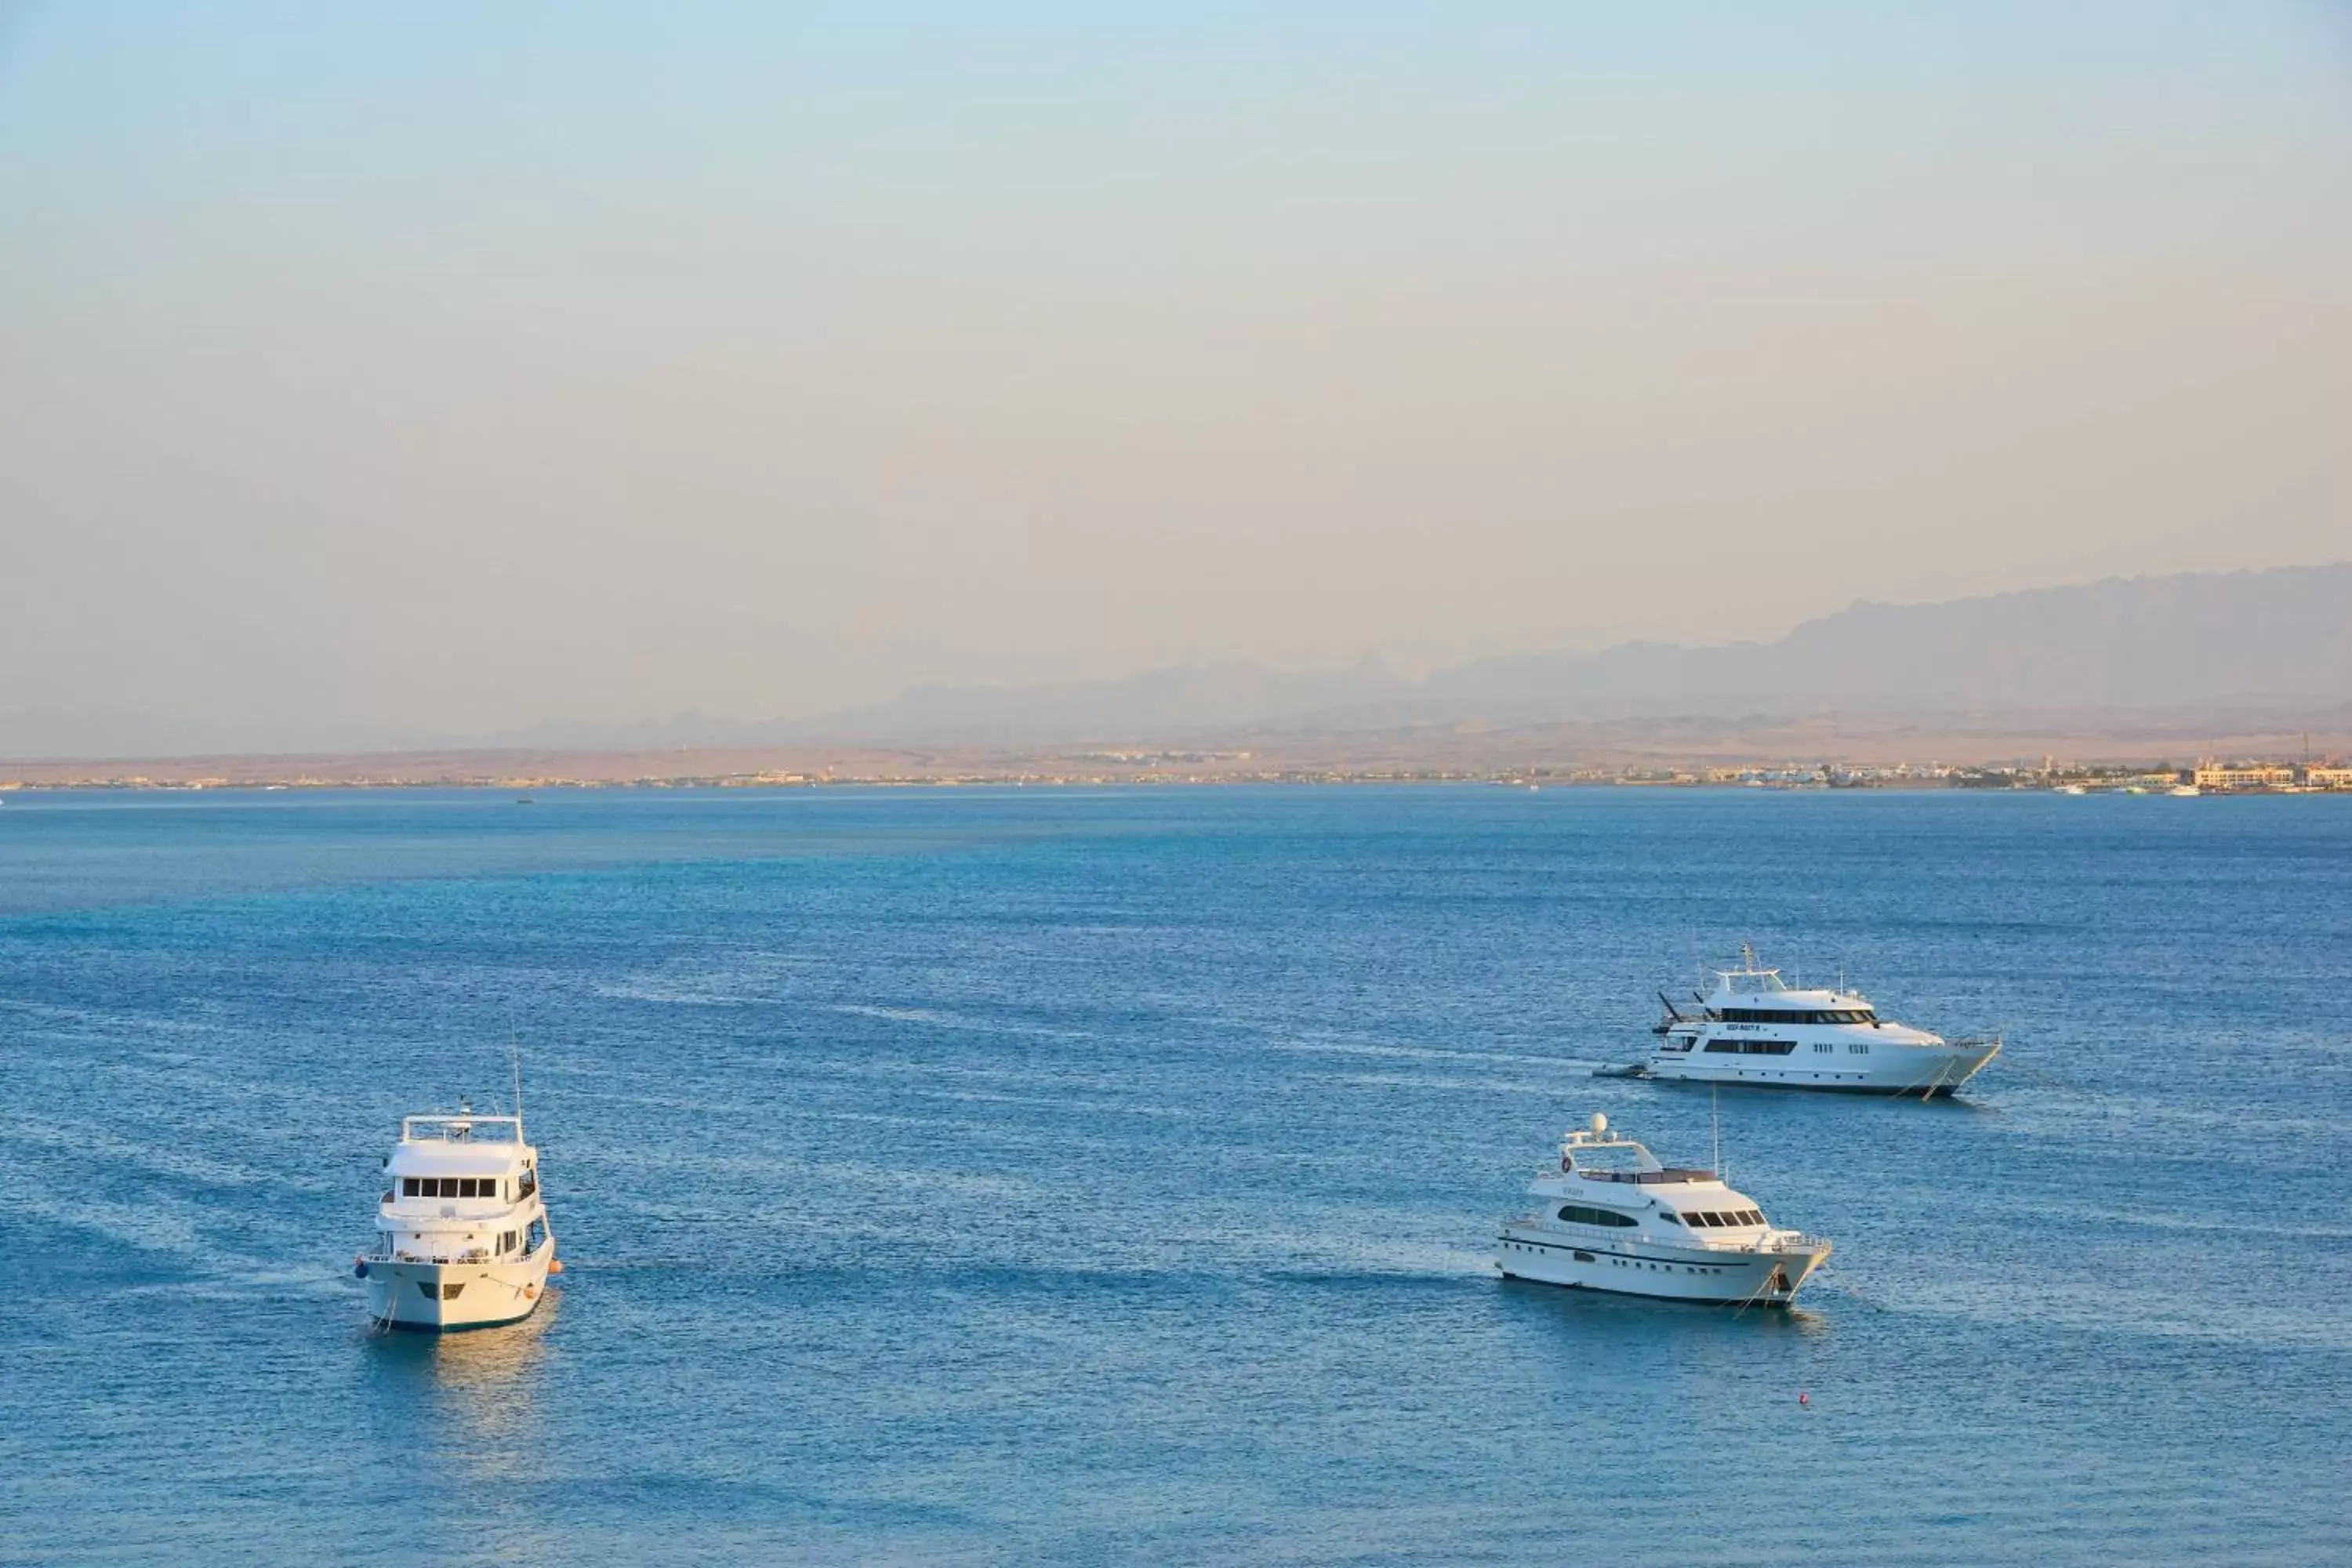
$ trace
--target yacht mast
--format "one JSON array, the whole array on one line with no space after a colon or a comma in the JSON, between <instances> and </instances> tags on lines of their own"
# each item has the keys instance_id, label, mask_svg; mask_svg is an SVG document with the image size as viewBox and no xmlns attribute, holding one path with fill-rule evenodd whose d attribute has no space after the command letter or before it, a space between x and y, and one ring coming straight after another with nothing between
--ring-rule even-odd
<instances>
[{"instance_id":1,"label":"yacht mast","mask_svg":"<svg viewBox=\"0 0 2352 1568\"><path fill-rule=\"evenodd\" d=\"M1728 1184L1723 1169L1717 1086L1710 1082L1710 1113L1713 1140L1713 1164L1717 1179Z\"/></svg>"}]
</instances>

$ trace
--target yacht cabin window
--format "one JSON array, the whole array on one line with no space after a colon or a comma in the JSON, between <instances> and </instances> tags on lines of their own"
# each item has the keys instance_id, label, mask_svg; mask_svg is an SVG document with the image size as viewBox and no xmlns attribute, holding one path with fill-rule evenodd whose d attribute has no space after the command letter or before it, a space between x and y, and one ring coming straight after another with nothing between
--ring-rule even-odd
<instances>
[{"instance_id":1,"label":"yacht cabin window","mask_svg":"<svg viewBox=\"0 0 2352 1568\"><path fill-rule=\"evenodd\" d=\"M1570 1204L1558 1210L1559 1219L1569 1223L1628 1227L1636 1226L1639 1222L1634 1216L1610 1210Z\"/></svg>"},{"instance_id":2,"label":"yacht cabin window","mask_svg":"<svg viewBox=\"0 0 2352 1568\"><path fill-rule=\"evenodd\" d=\"M1818 1026L1859 1024L1873 1021L1875 1013L1870 1008L1814 1010L1804 1009L1727 1007L1719 1010L1717 1016L1722 1022L1778 1023Z\"/></svg>"},{"instance_id":3,"label":"yacht cabin window","mask_svg":"<svg viewBox=\"0 0 2352 1568\"><path fill-rule=\"evenodd\" d=\"M499 1196L499 1179L493 1177L402 1177L402 1195L409 1197L444 1198L495 1198Z\"/></svg>"}]
</instances>

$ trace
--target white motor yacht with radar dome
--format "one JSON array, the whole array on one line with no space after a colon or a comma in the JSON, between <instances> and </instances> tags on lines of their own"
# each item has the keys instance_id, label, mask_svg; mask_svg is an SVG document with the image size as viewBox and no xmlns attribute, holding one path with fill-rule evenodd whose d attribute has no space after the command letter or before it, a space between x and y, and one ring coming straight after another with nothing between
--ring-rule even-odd
<instances>
[{"instance_id":1,"label":"white motor yacht with radar dome","mask_svg":"<svg viewBox=\"0 0 2352 1568\"><path fill-rule=\"evenodd\" d=\"M1983 1068L2003 1047L1999 1036L1954 1040L1882 1018L1865 996L1846 989L1795 989L1784 984L1778 970L1759 966L1751 949L1743 945L1741 967L1716 972L1714 992L1681 1008L1660 994L1667 1015L1654 1030L1657 1041L1648 1060L1611 1074L1725 1085L1948 1098Z\"/></svg>"},{"instance_id":2,"label":"white motor yacht with radar dome","mask_svg":"<svg viewBox=\"0 0 2352 1568\"><path fill-rule=\"evenodd\" d=\"M457 1115L414 1115L402 1119L400 1141L384 1162L386 1184L376 1216L374 1245L354 1263L354 1272L366 1282L370 1315L378 1327L439 1333L515 1323L531 1313L545 1296L549 1277L562 1271L540 1186L539 1152L525 1141L521 1115L487 1115L462 1109Z\"/></svg>"},{"instance_id":3,"label":"white motor yacht with radar dome","mask_svg":"<svg viewBox=\"0 0 2352 1568\"><path fill-rule=\"evenodd\" d=\"M1610 1131L1606 1116L1595 1113L1587 1131L1570 1131L1564 1138L1557 1168L1542 1167L1528 1188L1535 1212L1503 1223L1496 1262L1504 1277L1582 1289L1717 1305L1786 1306L1832 1250L1830 1241L1771 1226L1755 1200L1728 1187L1716 1170L1664 1167L1643 1144Z\"/></svg>"}]
</instances>

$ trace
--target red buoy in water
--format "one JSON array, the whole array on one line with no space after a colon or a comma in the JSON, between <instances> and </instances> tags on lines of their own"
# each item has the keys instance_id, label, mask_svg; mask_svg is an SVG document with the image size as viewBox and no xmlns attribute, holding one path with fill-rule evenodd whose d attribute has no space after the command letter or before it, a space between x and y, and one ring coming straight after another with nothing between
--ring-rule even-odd
<instances>
[{"instance_id":1,"label":"red buoy in water","mask_svg":"<svg viewBox=\"0 0 2352 1568\"><path fill-rule=\"evenodd\" d=\"M1810 1404L1809 1394L1804 1391L1801 1391L1798 1401L1801 1405L1809 1407Z\"/></svg>"}]
</instances>

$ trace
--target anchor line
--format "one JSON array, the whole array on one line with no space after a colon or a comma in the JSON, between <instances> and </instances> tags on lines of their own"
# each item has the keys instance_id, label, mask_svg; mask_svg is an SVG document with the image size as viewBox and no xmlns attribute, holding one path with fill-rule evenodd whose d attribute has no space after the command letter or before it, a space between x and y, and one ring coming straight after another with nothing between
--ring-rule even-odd
<instances>
[{"instance_id":1,"label":"anchor line","mask_svg":"<svg viewBox=\"0 0 2352 1568\"><path fill-rule=\"evenodd\" d=\"M1769 1293L1775 1279L1781 1278L1781 1265L1776 1254L1772 1267L1766 1271L1762 1280L1752 1293L1737 1309L1734 1315L1735 1321L1751 1307L1758 1304L1759 1300Z\"/></svg>"}]
</instances>

